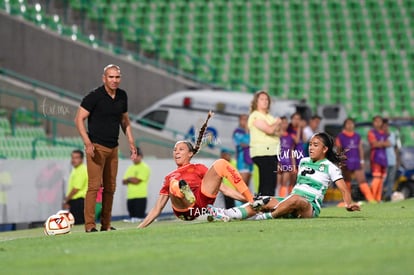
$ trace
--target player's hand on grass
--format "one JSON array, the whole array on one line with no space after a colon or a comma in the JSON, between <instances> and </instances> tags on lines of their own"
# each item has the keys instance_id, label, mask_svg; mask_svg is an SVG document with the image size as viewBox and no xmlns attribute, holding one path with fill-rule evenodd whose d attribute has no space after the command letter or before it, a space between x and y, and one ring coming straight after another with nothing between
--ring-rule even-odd
<instances>
[{"instance_id":1,"label":"player's hand on grass","mask_svg":"<svg viewBox=\"0 0 414 275\"><path fill-rule=\"evenodd\" d=\"M347 206L346 205L346 210L349 211L360 211L360 205L356 203L353 203L351 204Z\"/></svg>"}]
</instances>

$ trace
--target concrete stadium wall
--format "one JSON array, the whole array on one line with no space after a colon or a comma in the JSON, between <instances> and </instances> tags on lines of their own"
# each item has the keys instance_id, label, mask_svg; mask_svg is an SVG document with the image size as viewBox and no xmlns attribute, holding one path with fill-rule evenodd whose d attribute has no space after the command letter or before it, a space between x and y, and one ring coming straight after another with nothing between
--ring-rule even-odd
<instances>
[{"instance_id":1,"label":"concrete stadium wall","mask_svg":"<svg viewBox=\"0 0 414 275\"><path fill-rule=\"evenodd\" d=\"M71 169L69 160L0 160L0 175L2 180L0 182L0 193L5 200L0 203L0 224L25 223L44 221L51 215L61 209L64 195L67 191L68 179ZM173 159L144 159L151 169L151 173L148 188L148 200L146 213L154 206L166 175L176 168ZM112 215L116 217L128 216L126 205L126 197L127 187L122 185L122 179L126 170L131 163L129 160L120 160L119 165L117 179L117 186L114 198ZM206 164L208 167L212 164L213 160L209 159L200 159L196 158L194 162ZM163 211L166 214L172 214L172 209L169 202ZM223 200L221 198L216 201L217 206L223 207Z\"/></svg>"},{"instance_id":2,"label":"concrete stadium wall","mask_svg":"<svg viewBox=\"0 0 414 275\"><path fill-rule=\"evenodd\" d=\"M0 66L24 75L59 87L81 95L85 94L102 83L102 70L107 64L114 63L120 66L123 77L121 87L129 93L129 113L137 113L160 98L177 91L196 84L181 78L172 76L160 70L148 65L143 65L112 54L103 50L98 50L47 30L42 29L22 19L11 16L0 10L0 36L3 40L0 44Z\"/></svg>"}]
</instances>

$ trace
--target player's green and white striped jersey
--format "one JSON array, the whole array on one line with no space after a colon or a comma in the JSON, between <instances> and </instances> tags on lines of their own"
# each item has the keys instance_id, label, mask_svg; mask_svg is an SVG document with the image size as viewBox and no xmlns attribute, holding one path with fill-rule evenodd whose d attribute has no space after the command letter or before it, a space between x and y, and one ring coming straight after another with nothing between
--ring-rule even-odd
<instances>
[{"instance_id":1,"label":"player's green and white striped jersey","mask_svg":"<svg viewBox=\"0 0 414 275\"><path fill-rule=\"evenodd\" d=\"M304 196L309 200L317 200L319 204L321 204L329 184L343 178L340 168L327 159L319 160L321 161L314 162L308 157L301 159L299 165L297 181L292 193L295 193Z\"/></svg>"}]
</instances>

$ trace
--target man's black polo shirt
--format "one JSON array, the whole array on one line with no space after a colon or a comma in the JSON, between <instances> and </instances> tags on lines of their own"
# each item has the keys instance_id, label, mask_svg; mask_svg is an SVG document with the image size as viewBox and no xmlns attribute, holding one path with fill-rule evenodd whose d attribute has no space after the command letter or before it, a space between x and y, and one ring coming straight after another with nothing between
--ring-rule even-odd
<instances>
[{"instance_id":1,"label":"man's black polo shirt","mask_svg":"<svg viewBox=\"0 0 414 275\"><path fill-rule=\"evenodd\" d=\"M88 123L88 135L92 143L97 143L106 147L113 148L118 146L119 131L122 115L123 113L127 112L127 95L125 91L118 88L114 99L106 92L104 86L100 86L84 97L80 105L89 112Z\"/></svg>"}]
</instances>

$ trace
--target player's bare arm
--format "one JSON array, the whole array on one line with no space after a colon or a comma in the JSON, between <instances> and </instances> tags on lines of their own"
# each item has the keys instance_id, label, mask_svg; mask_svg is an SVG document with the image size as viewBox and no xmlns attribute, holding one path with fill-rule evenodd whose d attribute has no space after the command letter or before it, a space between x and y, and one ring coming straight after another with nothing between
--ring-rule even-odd
<instances>
[{"instance_id":1,"label":"player's bare arm","mask_svg":"<svg viewBox=\"0 0 414 275\"><path fill-rule=\"evenodd\" d=\"M335 183L338 188L341 192L343 197L344 203L345 201L345 206L348 211L360 211L360 206L352 201L351 195L346 186L345 180L341 179L335 182Z\"/></svg>"},{"instance_id":2,"label":"player's bare arm","mask_svg":"<svg viewBox=\"0 0 414 275\"><path fill-rule=\"evenodd\" d=\"M169 199L169 196L165 195L160 195L157 200L156 204L155 205L150 211L143 221L138 225L138 228L144 228L150 225L161 213L163 209L167 203Z\"/></svg>"}]
</instances>

